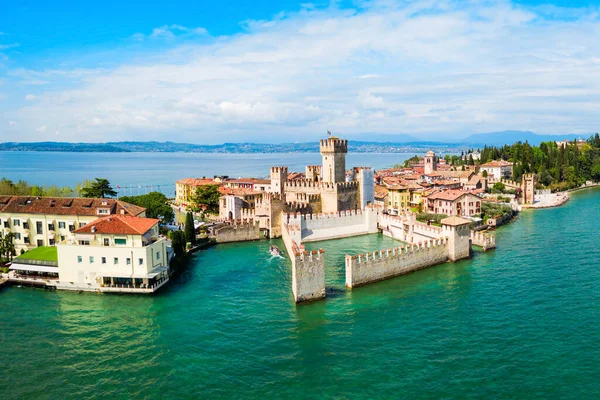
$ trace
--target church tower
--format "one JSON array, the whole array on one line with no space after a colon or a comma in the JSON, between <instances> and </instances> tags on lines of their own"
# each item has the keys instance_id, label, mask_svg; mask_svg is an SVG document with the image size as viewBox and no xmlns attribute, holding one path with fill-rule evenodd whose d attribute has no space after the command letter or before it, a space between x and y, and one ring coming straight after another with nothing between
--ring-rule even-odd
<instances>
[{"instance_id":1,"label":"church tower","mask_svg":"<svg viewBox=\"0 0 600 400\"><path fill-rule=\"evenodd\" d=\"M322 156L322 162L321 177L322 182L331 183L345 182L346 167L345 166L345 159L347 152L347 140L343 140L333 136L326 139L320 140L320 152Z\"/></svg>"},{"instance_id":2,"label":"church tower","mask_svg":"<svg viewBox=\"0 0 600 400\"><path fill-rule=\"evenodd\" d=\"M424 159L424 173L426 174L430 174L436 171L437 168L436 161L435 153L434 152L430 150L425 154Z\"/></svg>"}]
</instances>

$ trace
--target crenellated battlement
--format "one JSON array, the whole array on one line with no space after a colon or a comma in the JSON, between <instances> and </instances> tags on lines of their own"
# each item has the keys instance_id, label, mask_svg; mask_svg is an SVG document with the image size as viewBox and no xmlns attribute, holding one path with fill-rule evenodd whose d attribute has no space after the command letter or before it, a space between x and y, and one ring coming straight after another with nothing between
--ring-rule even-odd
<instances>
[{"instance_id":1,"label":"crenellated battlement","mask_svg":"<svg viewBox=\"0 0 600 400\"><path fill-rule=\"evenodd\" d=\"M415 244L409 244L405 246L397 247L355 255L346 255L347 259L355 260L359 263L380 259L398 257L420 251L425 251L429 249L442 246L444 247L448 245L448 240L447 236L442 238L423 241Z\"/></svg>"},{"instance_id":2,"label":"crenellated battlement","mask_svg":"<svg viewBox=\"0 0 600 400\"><path fill-rule=\"evenodd\" d=\"M270 170L271 172L271 174L285 174L287 177L288 171L288 167L286 166L272 166Z\"/></svg>"},{"instance_id":3,"label":"crenellated battlement","mask_svg":"<svg viewBox=\"0 0 600 400\"><path fill-rule=\"evenodd\" d=\"M495 235L487 234L480 232L470 231L470 239L472 244L475 245L480 246L485 253L488 249L492 249L496 248Z\"/></svg>"},{"instance_id":4,"label":"crenellated battlement","mask_svg":"<svg viewBox=\"0 0 600 400\"><path fill-rule=\"evenodd\" d=\"M333 138L324 139L320 140L320 150L321 154L326 153L347 153L348 149L348 142L347 140L331 137Z\"/></svg>"},{"instance_id":5,"label":"crenellated battlement","mask_svg":"<svg viewBox=\"0 0 600 400\"><path fill-rule=\"evenodd\" d=\"M339 182L335 183L329 182L320 182L302 179L288 181L284 183L284 191L312 190L320 192L342 193L355 191L358 190L359 183L355 181L349 182Z\"/></svg>"},{"instance_id":6,"label":"crenellated battlement","mask_svg":"<svg viewBox=\"0 0 600 400\"><path fill-rule=\"evenodd\" d=\"M346 269L346 286L352 288L385 279L411 272L448 261L450 241L448 237L427 240L405 246L382 250L356 255L346 255L345 259Z\"/></svg>"}]
</instances>

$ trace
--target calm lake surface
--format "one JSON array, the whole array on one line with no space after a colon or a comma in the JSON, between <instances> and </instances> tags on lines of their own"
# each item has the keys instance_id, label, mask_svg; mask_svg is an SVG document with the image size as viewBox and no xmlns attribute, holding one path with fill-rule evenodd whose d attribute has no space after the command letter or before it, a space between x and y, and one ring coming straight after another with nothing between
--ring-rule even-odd
<instances>
[{"instance_id":1,"label":"calm lake surface","mask_svg":"<svg viewBox=\"0 0 600 400\"><path fill-rule=\"evenodd\" d=\"M239 154L189 153L82 153L54 152L0 152L0 178L5 177L14 181L21 180L40 185L75 186L78 182L99 177L109 179L115 189L119 186L120 195L142 194L154 190L159 190L168 195L174 197L176 180L187 177L212 177L216 175L227 175L234 178L241 177L268 177L271 166L288 166L290 172L295 171L304 172L306 165L321 164L321 155L316 153ZM346 159L347 168L358 166L370 166L378 170L400 163L416 154L400 153L349 153Z\"/></svg>"},{"instance_id":2,"label":"calm lake surface","mask_svg":"<svg viewBox=\"0 0 600 400\"><path fill-rule=\"evenodd\" d=\"M283 248L281 241L220 245L195 255L188 271L154 297L82 294L13 287L0 289L0 391L3 399L32 398L113 398L178 399L204 398L319 399L325 398L488 399L543 398L593 399L600 397L600 269L597 222L600 218L600 190L587 190L573 194L573 200L561 208L523 212L516 222L497 231L498 250L476 254L472 260L445 264L352 291L344 290L343 254L390 247L391 240L377 235L311 244L310 248L326 248L328 300L296 307L291 296L290 264L285 258L271 258L267 251L272 242Z\"/></svg>"}]
</instances>

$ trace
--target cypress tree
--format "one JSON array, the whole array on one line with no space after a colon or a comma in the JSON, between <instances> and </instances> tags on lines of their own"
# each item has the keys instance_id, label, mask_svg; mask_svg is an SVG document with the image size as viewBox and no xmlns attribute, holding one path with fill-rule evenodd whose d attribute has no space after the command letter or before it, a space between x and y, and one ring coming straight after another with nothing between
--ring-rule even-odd
<instances>
[{"instance_id":1,"label":"cypress tree","mask_svg":"<svg viewBox=\"0 0 600 400\"><path fill-rule=\"evenodd\" d=\"M186 242L190 242L194 246L196 242L196 237L195 233L194 222L193 217L191 211L186 214L185 228L184 233L185 231L185 236Z\"/></svg>"}]
</instances>

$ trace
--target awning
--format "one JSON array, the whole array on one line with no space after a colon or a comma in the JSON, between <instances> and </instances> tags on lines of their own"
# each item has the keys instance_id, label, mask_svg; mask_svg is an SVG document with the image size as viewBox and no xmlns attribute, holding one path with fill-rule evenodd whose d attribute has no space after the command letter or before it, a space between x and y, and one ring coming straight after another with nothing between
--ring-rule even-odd
<instances>
[{"instance_id":1,"label":"awning","mask_svg":"<svg viewBox=\"0 0 600 400\"><path fill-rule=\"evenodd\" d=\"M10 268L10 270L16 270L32 272L39 272L54 273L58 274L59 270L58 271L58 267L53 267L38 265L18 264L13 261L13 263Z\"/></svg>"},{"instance_id":2,"label":"awning","mask_svg":"<svg viewBox=\"0 0 600 400\"><path fill-rule=\"evenodd\" d=\"M132 279L130 278L146 279L150 279L154 278L160 274L160 273L164 272L169 268L167 267L162 266L157 268L146 274L139 274L141 273L132 274L124 275L126 274L121 275L121 274L105 276L103 277L110 278L110 277L117 278L125 278Z\"/></svg>"}]
</instances>

